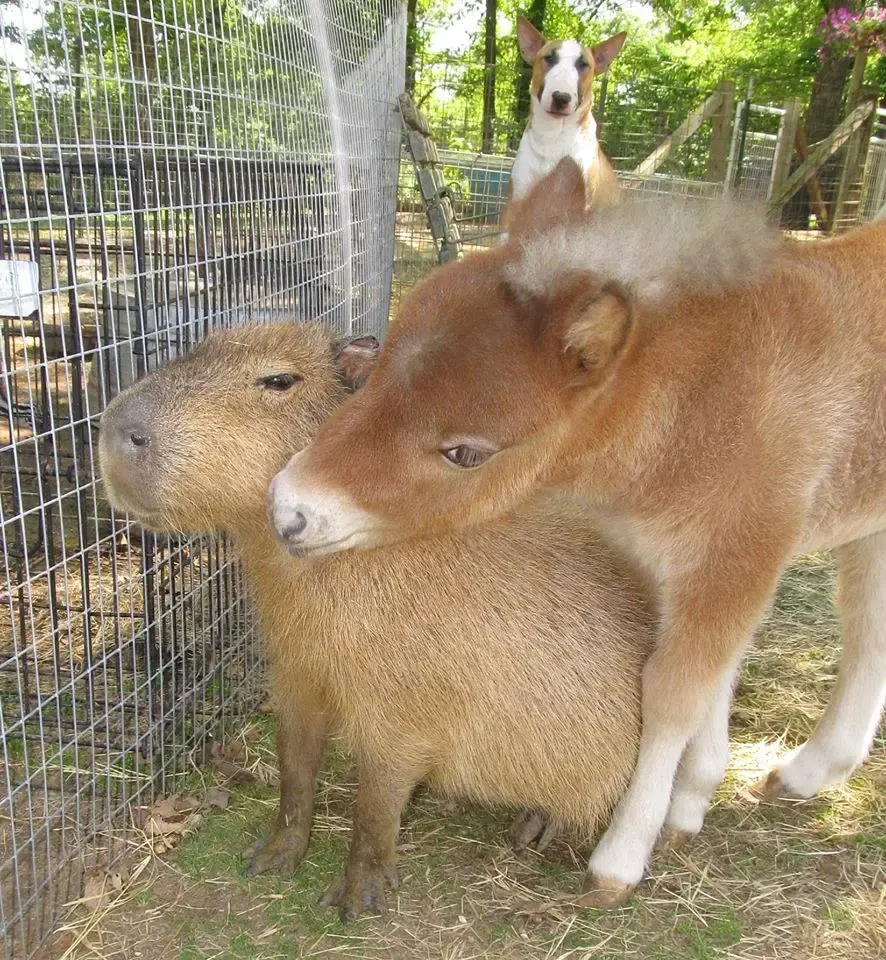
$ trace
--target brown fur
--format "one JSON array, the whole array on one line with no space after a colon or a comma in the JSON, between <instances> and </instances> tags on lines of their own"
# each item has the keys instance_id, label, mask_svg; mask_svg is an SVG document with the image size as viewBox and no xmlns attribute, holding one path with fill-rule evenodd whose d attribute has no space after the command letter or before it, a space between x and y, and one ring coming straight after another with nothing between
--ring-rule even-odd
<instances>
[{"instance_id":1,"label":"brown fur","mask_svg":"<svg viewBox=\"0 0 886 960\"><path fill-rule=\"evenodd\" d=\"M646 215L633 205L529 239L533 217L544 218L549 193L571 187L573 210L580 214L584 199L576 165L565 163L529 197L520 241L436 271L404 301L367 388L332 416L289 476L296 491L333 491L375 519L376 527L362 543L388 543L421 532L438 534L499 516L541 487L569 488L589 499L609 530L645 567L660 591L663 619L657 650L644 673L644 737L670 736L685 744L698 728L715 692L727 683L790 558L801 552L840 546L845 569L859 569L853 557L866 556L855 606L843 607L852 629L838 691L863 679L865 657L871 672L882 670L882 639L875 610L886 566L879 540L862 550L856 543L886 528L886 228L881 222L825 243L780 243L749 221L736 231L726 218L714 231L705 212L688 215L681 231L657 239L636 228ZM476 470L457 470L439 454L455 437L477 438L501 451ZM869 748L877 716L865 742L840 746L833 773L850 769ZM558 266L555 244L574 251ZM604 244L618 241L616 259Z\"/></svg>"},{"instance_id":2,"label":"brown fur","mask_svg":"<svg viewBox=\"0 0 886 960\"><path fill-rule=\"evenodd\" d=\"M288 556L273 538L265 517L266 487L292 451L303 447L343 397L327 336L315 327L251 327L213 336L187 357L146 378L113 401L104 416L100 445L101 465L110 499L155 529L224 531L233 535L241 549L273 670L273 689L279 715L281 806L275 833L252 851L252 871L297 863L307 849L316 772L329 730L337 730L357 762L360 781L348 875L327 896L348 916L379 901L385 880L393 877L393 850L400 813L415 783L424 778L446 793L487 804L539 808L586 834L609 810L626 783L634 762L639 726L639 674L650 638L649 615L629 570L601 541L585 509L569 499L547 497L481 530L304 564ZM152 432L151 453L142 463L120 453L115 436L126 437L137 422ZM274 373L299 373L302 382L282 394L262 390L257 381ZM345 364L350 380L363 377Z\"/></svg>"}]
</instances>

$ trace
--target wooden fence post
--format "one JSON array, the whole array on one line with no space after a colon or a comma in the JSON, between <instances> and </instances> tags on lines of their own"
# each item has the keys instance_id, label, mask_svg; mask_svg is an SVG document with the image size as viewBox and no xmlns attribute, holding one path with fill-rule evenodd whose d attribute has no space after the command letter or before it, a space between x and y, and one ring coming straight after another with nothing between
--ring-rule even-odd
<instances>
[{"instance_id":1,"label":"wooden fence post","mask_svg":"<svg viewBox=\"0 0 886 960\"><path fill-rule=\"evenodd\" d=\"M767 194L767 199L771 198L787 178L790 173L790 163L794 150L796 134L798 129L802 105L800 98L792 97L785 102L784 109L780 122L769 188Z\"/></svg>"},{"instance_id":2,"label":"wooden fence post","mask_svg":"<svg viewBox=\"0 0 886 960\"><path fill-rule=\"evenodd\" d=\"M728 164L730 143L729 132L735 100L735 84L725 79L718 84L717 90L723 95L719 110L713 117L707 176L709 182L725 182Z\"/></svg>"},{"instance_id":3,"label":"wooden fence post","mask_svg":"<svg viewBox=\"0 0 886 960\"><path fill-rule=\"evenodd\" d=\"M850 110L862 103L873 101L873 108L864 122L853 134L846 146L840 169L838 185L831 221L833 231L844 230L856 223L861 196L863 174L876 119L877 90L873 88L859 88L848 105Z\"/></svg>"}]
</instances>

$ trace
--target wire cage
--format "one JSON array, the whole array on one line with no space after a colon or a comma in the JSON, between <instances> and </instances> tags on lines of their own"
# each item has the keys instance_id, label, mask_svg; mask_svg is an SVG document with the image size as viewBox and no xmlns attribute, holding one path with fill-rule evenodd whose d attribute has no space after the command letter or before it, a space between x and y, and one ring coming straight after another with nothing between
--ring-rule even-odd
<instances>
[{"instance_id":1,"label":"wire cage","mask_svg":"<svg viewBox=\"0 0 886 960\"><path fill-rule=\"evenodd\" d=\"M33 956L68 900L80 896L84 871L111 863L126 843L130 808L171 792L210 746L264 699L262 657L235 560L224 541L153 537L115 516L104 501L96 474L96 431L102 410L113 394L222 325L318 319L345 333L380 333L388 319L400 136L395 104L402 85L406 22L397 0L251 0L221 4L192 0L14 0L0 9L0 324L0 525L4 576L0 589L0 717L3 739L0 784L0 927L6 960Z\"/></svg>"}]
</instances>

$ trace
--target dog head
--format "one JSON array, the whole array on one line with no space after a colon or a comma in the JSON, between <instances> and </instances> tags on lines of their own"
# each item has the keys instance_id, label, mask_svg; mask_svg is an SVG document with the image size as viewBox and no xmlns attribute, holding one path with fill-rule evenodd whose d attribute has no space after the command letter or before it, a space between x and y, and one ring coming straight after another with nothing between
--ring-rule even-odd
<instances>
[{"instance_id":1,"label":"dog head","mask_svg":"<svg viewBox=\"0 0 886 960\"><path fill-rule=\"evenodd\" d=\"M548 41L542 33L521 15L517 22L517 35L521 53L525 61L532 67L531 94L545 112L554 117L567 117L590 108L593 102L592 84L594 76L604 74L623 46L627 34L622 32L598 44L588 47L575 40Z\"/></svg>"}]
</instances>

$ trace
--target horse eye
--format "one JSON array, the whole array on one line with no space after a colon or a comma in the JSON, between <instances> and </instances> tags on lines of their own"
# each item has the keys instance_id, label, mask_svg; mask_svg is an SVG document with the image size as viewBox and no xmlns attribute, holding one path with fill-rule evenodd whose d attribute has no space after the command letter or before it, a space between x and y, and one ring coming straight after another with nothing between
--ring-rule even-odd
<instances>
[{"instance_id":1,"label":"horse eye","mask_svg":"<svg viewBox=\"0 0 886 960\"><path fill-rule=\"evenodd\" d=\"M493 455L493 451L481 449L464 444L461 444L441 451L444 458L454 465L464 469L473 469L482 465Z\"/></svg>"},{"instance_id":2,"label":"horse eye","mask_svg":"<svg viewBox=\"0 0 886 960\"><path fill-rule=\"evenodd\" d=\"M296 383L301 381L303 378L297 374L283 373L260 378L257 383L262 387L275 392L284 392L292 388Z\"/></svg>"}]
</instances>

